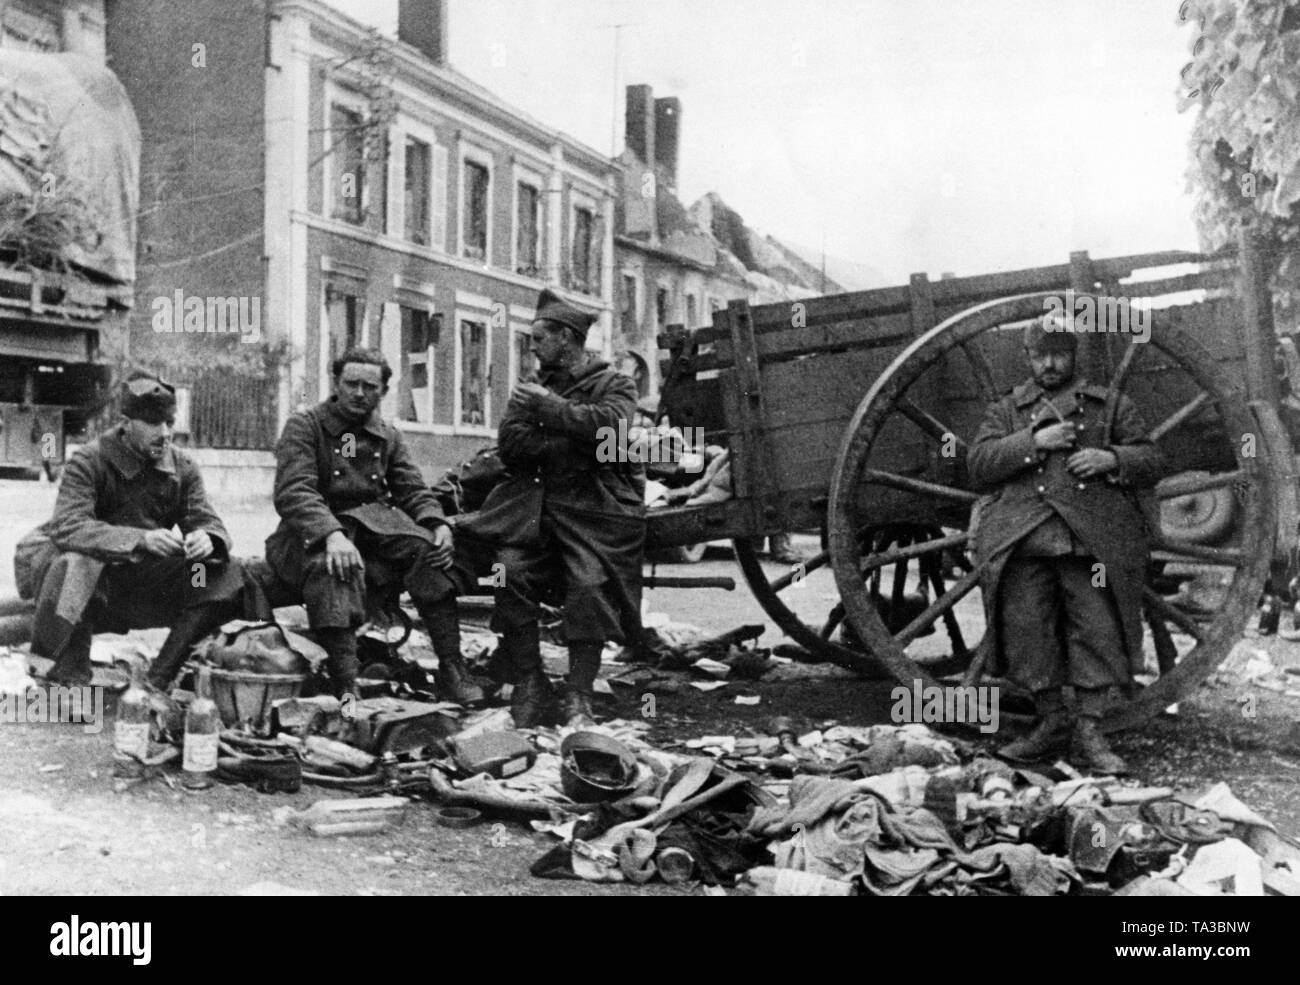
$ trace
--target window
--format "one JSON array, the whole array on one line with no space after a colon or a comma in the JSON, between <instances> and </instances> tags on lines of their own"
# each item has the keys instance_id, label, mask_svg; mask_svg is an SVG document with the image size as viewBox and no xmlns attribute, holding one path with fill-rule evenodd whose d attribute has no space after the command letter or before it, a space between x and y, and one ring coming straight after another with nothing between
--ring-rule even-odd
<instances>
[{"instance_id":1,"label":"window","mask_svg":"<svg viewBox=\"0 0 1300 985\"><path fill-rule=\"evenodd\" d=\"M694 294L687 294L686 299L686 329L693 329L698 328L698 314L697 299Z\"/></svg>"},{"instance_id":2,"label":"window","mask_svg":"<svg viewBox=\"0 0 1300 985\"><path fill-rule=\"evenodd\" d=\"M465 257L486 262L487 258L489 210L489 192L490 174L486 165L467 160L464 163L464 197L462 223L462 253Z\"/></svg>"},{"instance_id":3,"label":"window","mask_svg":"<svg viewBox=\"0 0 1300 985\"><path fill-rule=\"evenodd\" d=\"M326 308L328 316L330 363L350 347L363 344L364 322L364 302L362 298L351 294L345 293L332 286L326 286Z\"/></svg>"},{"instance_id":4,"label":"window","mask_svg":"<svg viewBox=\"0 0 1300 985\"><path fill-rule=\"evenodd\" d=\"M541 197L538 187L523 181L517 183L516 213L516 272L529 276L540 277L541 233Z\"/></svg>"},{"instance_id":5,"label":"window","mask_svg":"<svg viewBox=\"0 0 1300 985\"><path fill-rule=\"evenodd\" d=\"M637 338L639 334L639 326L637 316L637 296L638 280L634 275L624 274L622 278L621 305L620 311L622 332L626 338L633 339Z\"/></svg>"},{"instance_id":6,"label":"window","mask_svg":"<svg viewBox=\"0 0 1300 985\"><path fill-rule=\"evenodd\" d=\"M443 315L403 305L399 307L402 342L402 364L400 372L398 414L401 419L432 424L435 418L434 401L434 377L436 348L440 340Z\"/></svg>"},{"instance_id":7,"label":"window","mask_svg":"<svg viewBox=\"0 0 1300 985\"><path fill-rule=\"evenodd\" d=\"M365 219L366 171L365 144L365 123L362 113L337 104L331 104L328 152L332 160L331 181L331 217L358 225L363 224Z\"/></svg>"},{"instance_id":8,"label":"window","mask_svg":"<svg viewBox=\"0 0 1300 985\"><path fill-rule=\"evenodd\" d=\"M596 293L598 289L598 270L593 270L594 213L586 208L575 208L574 213L572 247L570 264L571 278L571 285L574 289L589 293ZM597 281L593 287L593 276Z\"/></svg>"},{"instance_id":9,"label":"window","mask_svg":"<svg viewBox=\"0 0 1300 985\"><path fill-rule=\"evenodd\" d=\"M662 329L667 325L669 309L669 294L667 289L663 287L658 287L656 294L656 323L658 328Z\"/></svg>"},{"instance_id":10,"label":"window","mask_svg":"<svg viewBox=\"0 0 1300 985\"><path fill-rule=\"evenodd\" d=\"M531 331L527 328L522 328L514 331L513 335L514 343L514 352L515 378L511 384L535 379L537 368L536 362L530 346L531 340Z\"/></svg>"},{"instance_id":11,"label":"window","mask_svg":"<svg viewBox=\"0 0 1300 985\"><path fill-rule=\"evenodd\" d=\"M407 137L405 149L405 238L420 245L430 245L431 162L431 150L429 144L414 138Z\"/></svg>"},{"instance_id":12,"label":"window","mask_svg":"<svg viewBox=\"0 0 1300 985\"><path fill-rule=\"evenodd\" d=\"M0 46L10 49L44 52L57 52L62 50L62 38L61 21L57 14L40 8L32 4L11 0L3 6L3 13L0 17Z\"/></svg>"},{"instance_id":13,"label":"window","mask_svg":"<svg viewBox=\"0 0 1300 985\"><path fill-rule=\"evenodd\" d=\"M459 424L467 426L486 427L488 423L490 376L488 356L488 327L486 322L466 319L460 322L460 374L459 387L460 407Z\"/></svg>"}]
</instances>

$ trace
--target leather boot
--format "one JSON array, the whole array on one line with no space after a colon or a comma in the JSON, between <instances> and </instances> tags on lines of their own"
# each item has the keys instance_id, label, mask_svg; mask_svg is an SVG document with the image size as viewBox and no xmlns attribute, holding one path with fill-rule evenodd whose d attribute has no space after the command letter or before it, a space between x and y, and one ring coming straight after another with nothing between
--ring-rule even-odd
<instances>
[{"instance_id":1,"label":"leather boot","mask_svg":"<svg viewBox=\"0 0 1300 985\"><path fill-rule=\"evenodd\" d=\"M1010 761L1032 763L1055 757L1065 752L1068 748L1071 732L1071 716L1059 691L1037 694L1035 703L1039 712L1039 720L1029 734L1000 748L999 756Z\"/></svg>"},{"instance_id":2,"label":"leather boot","mask_svg":"<svg viewBox=\"0 0 1300 985\"><path fill-rule=\"evenodd\" d=\"M462 658L448 659L440 657L438 675L439 691L444 698L466 706L481 703L485 698L484 690L475 683Z\"/></svg>"},{"instance_id":3,"label":"leather boot","mask_svg":"<svg viewBox=\"0 0 1300 985\"><path fill-rule=\"evenodd\" d=\"M356 695L359 667L356 637L353 629L347 628L330 627L315 630L314 634L327 655L326 665L335 695L341 699L348 694Z\"/></svg>"},{"instance_id":4,"label":"leather boot","mask_svg":"<svg viewBox=\"0 0 1300 985\"><path fill-rule=\"evenodd\" d=\"M549 681L544 674L541 656L539 628L536 622L526 626L512 628L503 633L501 647L507 654L514 684L511 705L511 711L516 728L531 728L549 722L553 709L553 692Z\"/></svg>"},{"instance_id":5,"label":"leather boot","mask_svg":"<svg viewBox=\"0 0 1300 985\"><path fill-rule=\"evenodd\" d=\"M589 694L570 685L565 690L562 709L562 717L565 727L575 730L584 730L592 727L596 724Z\"/></svg>"},{"instance_id":6,"label":"leather boot","mask_svg":"<svg viewBox=\"0 0 1300 985\"><path fill-rule=\"evenodd\" d=\"M438 683L440 696L463 705L480 704L486 695L474 681L464 662L460 646L460 633L457 597L450 594L417 607L439 661Z\"/></svg>"},{"instance_id":7,"label":"leather boot","mask_svg":"<svg viewBox=\"0 0 1300 985\"><path fill-rule=\"evenodd\" d=\"M193 606L182 611L170 627L170 631L157 656L151 665L148 677L151 684L164 693L169 692L182 666L191 655L194 646L209 633L234 616L233 607L210 603Z\"/></svg>"},{"instance_id":8,"label":"leather boot","mask_svg":"<svg viewBox=\"0 0 1300 985\"><path fill-rule=\"evenodd\" d=\"M594 694L594 682L598 674L603 643L570 643L569 648L569 671L567 675L562 717L566 727L579 730L589 728L595 724L595 720L591 702Z\"/></svg>"},{"instance_id":9,"label":"leather boot","mask_svg":"<svg viewBox=\"0 0 1300 985\"><path fill-rule=\"evenodd\" d=\"M511 714L516 728L520 729L533 728L547 723L551 717L554 695L549 681L541 670L537 669L515 683L511 701Z\"/></svg>"},{"instance_id":10,"label":"leather boot","mask_svg":"<svg viewBox=\"0 0 1300 985\"><path fill-rule=\"evenodd\" d=\"M1129 772L1127 764L1121 757L1113 752L1100 728L1098 719L1090 716L1080 716L1076 722L1071 747L1071 759L1075 765L1091 773L1102 775L1123 775Z\"/></svg>"},{"instance_id":11,"label":"leather boot","mask_svg":"<svg viewBox=\"0 0 1300 985\"><path fill-rule=\"evenodd\" d=\"M89 686L93 677L93 670L90 656L93 632L89 621L83 621L75 626L73 631L66 643L56 656L54 665L45 676L48 683L69 686Z\"/></svg>"}]
</instances>

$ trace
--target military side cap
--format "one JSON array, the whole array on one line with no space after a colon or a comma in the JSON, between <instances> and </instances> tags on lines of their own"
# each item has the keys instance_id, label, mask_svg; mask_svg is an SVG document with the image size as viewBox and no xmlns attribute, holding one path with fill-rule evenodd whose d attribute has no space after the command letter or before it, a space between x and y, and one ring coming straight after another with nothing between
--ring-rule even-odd
<instances>
[{"instance_id":1,"label":"military side cap","mask_svg":"<svg viewBox=\"0 0 1300 985\"><path fill-rule=\"evenodd\" d=\"M153 424L159 424L174 417L177 405L174 387L154 375L141 371L135 371L122 383L120 399L121 412L125 417Z\"/></svg>"},{"instance_id":2,"label":"military side cap","mask_svg":"<svg viewBox=\"0 0 1300 985\"><path fill-rule=\"evenodd\" d=\"M535 320L548 320L562 324L570 329L581 339L585 339L587 332L596 319L596 315L568 303L548 289L543 289L539 295Z\"/></svg>"}]
</instances>

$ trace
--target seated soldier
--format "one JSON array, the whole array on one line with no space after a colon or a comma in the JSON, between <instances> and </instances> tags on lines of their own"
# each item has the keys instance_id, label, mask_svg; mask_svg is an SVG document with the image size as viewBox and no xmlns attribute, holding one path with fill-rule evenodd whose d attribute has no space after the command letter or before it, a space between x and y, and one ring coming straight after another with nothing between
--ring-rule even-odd
<instances>
[{"instance_id":1,"label":"seated soldier","mask_svg":"<svg viewBox=\"0 0 1300 985\"><path fill-rule=\"evenodd\" d=\"M196 464L171 444L176 402L173 388L150 374L135 372L124 383L120 395L121 423L74 454L64 471L53 517L18 545L16 565L20 595L37 599L31 652L56 660L48 680L69 685L86 685L91 679L90 646L93 632L123 632L133 628L170 626L169 634L149 673L150 682L159 689L168 688L194 643L223 622L240 615L242 579L238 563L230 558L230 537L209 502Z\"/></svg>"},{"instance_id":2,"label":"seated soldier","mask_svg":"<svg viewBox=\"0 0 1300 985\"><path fill-rule=\"evenodd\" d=\"M274 504L282 522L266 542L266 560L279 582L303 598L311 627L328 656L327 666L338 694L355 693L358 664L355 630L365 619L364 591L388 579L401 579L424 623L439 661L439 683L444 696L466 705L483 700L483 693L469 675L460 653L457 595L466 585L445 514L407 451L400 432L376 412L393 372L380 352L352 347L333 363L334 394L326 401L289 419L278 445Z\"/></svg>"}]
</instances>

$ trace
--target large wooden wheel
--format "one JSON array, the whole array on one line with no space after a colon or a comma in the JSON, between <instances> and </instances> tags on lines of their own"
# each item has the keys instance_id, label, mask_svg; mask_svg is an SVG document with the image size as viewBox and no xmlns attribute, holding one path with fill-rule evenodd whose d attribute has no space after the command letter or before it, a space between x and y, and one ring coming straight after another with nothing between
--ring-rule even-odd
<instances>
[{"instance_id":1,"label":"large wooden wheel","mask_svg":"<svg viewBox=\"0 0 1300 985\"><path fill-rule=\"evenodd\" d=\"M960 552L965 540L964 535L909 525L889 525L861 530L858 540L863 584L886 627L902 630L916 611L947 591L951 570L947 548ZM846 607L842 600L829 605L814 624L805 621L793 610L795 595L802 590L799 581L830 562L827 538L824 530L822 551L798 566L784 566L778 575L769 576L751 542L740 538L733 542L736 559L756 600L778 627L810 653L815 660L836 663L871 679L892 679L888 666L874 656L846 618ZM940 636L924 645L923 665L932 673L945 673L966 666L974 648L952 613L945 613ZM969 571L970 563L964 553L957 553L955 561ZM929 551L928 545L939 538L943 541L939 550ZM888 567L889 579L882 577Z\"/></svg>"},{"instance_id":2,"label":"large wooden wheel","mask_svg":"<svg viewBox=\"0 0 1300 985\"><path fill-rule=\"evenodd\" d=\"M909 547L909 557L921 558L966 547L971 508L978 496L965 479L965 453L988 403L1028 374L1019 350L1022 324L1044 313L1045 293L993 301L954 316L913 342L875 381L846 429L832 477L828 517L829 555L847 621L879 663L901 682L931 684L934 667L917 658L915 642L941 620L951 621L960 610L966 623L984 627L980 583L987 564L966 564L965 572L904 627L888 626L864 581L864 569L893 563L898 552L863 553L861 532L890 521L936 534ZM1128 335L1086 339L1080 347L1080 365L1093 383L1107 382L1107 420L1112 424L1120 392L1135 400L1175 473L1155 487L1155 502L1210 489L1232 488L1241 509L1230 542L1212 547L1157 535L1153 541L1153 560L1218 572L1223 590L1217 606L1193 612L1149 588L1144 593L1144 614L1159 676L1105 723L1111 729L1133 726L1189 694L1226 656L1255 607L1271 562L1275 538L1274 480L1268 442L1239 385L1192 337L1179 329L1179 308L1154 311L1151 339L1143 345ZM988 657L984 647L972 646L952 655L967 658L963 682L972 683L980 677Z\"/></svg>"}]
</instances>

